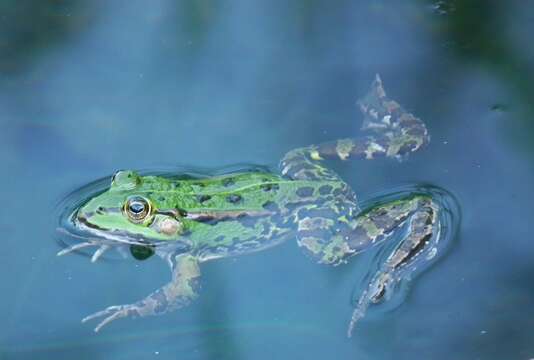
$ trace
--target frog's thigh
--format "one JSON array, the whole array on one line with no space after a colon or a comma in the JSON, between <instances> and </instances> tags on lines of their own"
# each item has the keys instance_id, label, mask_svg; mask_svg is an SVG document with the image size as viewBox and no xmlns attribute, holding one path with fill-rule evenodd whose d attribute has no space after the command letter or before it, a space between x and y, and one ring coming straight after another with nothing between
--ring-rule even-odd
<instances>
[{"instance_id":1,"label":"frog's thigh","mask_svg":"<svg viewBox=\"0 0 534 360\"><path fill-rule=\"evenodd\" d=\"M319 155L314 152L314 146L310 146L310 147L295 149L288 152L282 159L279 166L282 175L293 180L317 180L338 181L342 181L334 171L322 165L319 161L321 159ZM316 154L316 158L312 157Z\"/></svg>"},{"instance_id":2,"label":"frog's thigh","mask_svg":"<svg viewBox=\"0 0 534 360\"><path fill-rule=\"evenodd\" d=\"M350 220L358 211L356 203L348 199L343 201L339 201L326 202L320 206L314 205L303 207L296 211L297 237L297 244L304 249L308 255L315 259L320 263L333 264L335 265L341 262L350 254L354 253L348 241L353 231L354 224Z\"/></svg>"},{"instance_id":3,"label":"frog's thigh","mask_svg":"<svg viewBox=\"0 0 534 360\"><path fill-rule=\"evenodd\" d=\"M420 207L421 199L400 199L374 208L355 217L356 204L348 200L340 203L331 203L325 207L306 208L297 211L297 243L321 263L336 265L346 261L349 257L380 243L386 239Z\"/></svg>"}]
</instances>

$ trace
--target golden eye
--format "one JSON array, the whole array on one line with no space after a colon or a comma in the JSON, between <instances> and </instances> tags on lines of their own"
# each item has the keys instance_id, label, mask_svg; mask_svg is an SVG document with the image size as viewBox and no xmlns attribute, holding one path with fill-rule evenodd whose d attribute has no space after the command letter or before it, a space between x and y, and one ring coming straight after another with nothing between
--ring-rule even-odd
<instances>
[{"instance_id":1,"label":"golden eye","mask_svg":"<svg viewBox=\"0 0 534 360\"><path fill-rule=\"evenodd\" d=\"M140 196L134 196L129 198L125 204L124 210L130 220L135 223L140 223L144 221L151 212L151 208L150 204L148 200Z\"/></svg>"}]
</instances>

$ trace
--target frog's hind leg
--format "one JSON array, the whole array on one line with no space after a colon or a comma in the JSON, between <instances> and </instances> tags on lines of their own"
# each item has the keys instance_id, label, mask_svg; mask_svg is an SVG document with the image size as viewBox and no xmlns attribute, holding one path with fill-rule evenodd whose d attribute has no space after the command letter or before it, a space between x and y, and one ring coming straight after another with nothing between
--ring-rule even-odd
<instances>
[{"instance_id":1,"label":"frog's hind leg","mask_svg":"<svg viewBox=\"0 0 534 360\"><path fill-rule=\"evenodd\" d=\"M337 175L331 170L321 164L321 160L332 159L347 160L351 158L373 159L379 156L398 159L406 157L408 154L416 151L429 142L429 136L425 124L419 119L405 110L396 102L387 98L381 79L377 74L368 94L357 102L364 117L362 129L368 135L355 138L347 138L292 150L285 155L280 164L282 174L288 178L302 180L338 180Z\"/></svg>"},{"instance_id":2,"label":"frog's hind leg","mask_svg":"<svg viewBox=\"0 0 534 360\"><path fill-rule=\"evenodd\" d=\"M111 306L103 310L86 317L81 321L84 322L97 318L104 318L95 328L96 333L105 325L117 319L125 317L139 317L151 315L159 315L189 305L196 298L199 285L200 272L198 259L192 255L186 254L181 254L169 259L173 272L171 282L162 287L151 294L144 299L132 304Z\"/></svg>"},{"instance_id":3,"label":"frog's hind leg","mask_svg":"<svg viewBox=\"0 0 534 360\"><path fill-rule=\"evenodd\" d=\"M369 283L360 296L352 315L347 334L350 337L356 324L365 314L370 304L377 304L390 299L395 291L396 287L404 280L409 280L411 276L416 270L420 271L427 267L438 251L438 242L443 240L441 234L441 226L439 219L440 206L430 198L425 196L419 196L410 201L416 203L416 209L407 217L406 231L404 235L384 262L380 265L379 269L371 278ZM377 210L385 215L384 210ZM380 218L374 218L375 223ZM384 209L388 208L386 204Z\"/></svg>"},{"instance_id":4,"label":"frog's hind leg","mask_svg":"<svg viewBox=\"0 0 534 360\"><path fill-rule=\"evenodd\" d=\"M404 223L412 213L416 210L418 205L416 200L408 201L395 201L383 206L361 213L351 194L345 194L339 191L345 188L345 183L337 184L336 195L331 200L312 204L301 207L295 213L297 226L297 244L321 264L336 265L346 263L349 258L374 246L380 244L392 235L393 231Z\"/></svg>"},{"instance_id":5,"label":"frog's hind leg","mask_svg":"<svg viewBox=\"0 0 534 360\"><path fill-rule=\"evenodd\" d=\"M440 218L441 206L430 195L418 194L398 198L358 213L350 212L351 202L326 203L319 207L313 204L296 210L297 232L297 244L321 264L337 265L347 262L350 257L376 246L381 246L378 253L388 255L373 275L360 297L353 313L348 332L349 337L355 325L365 314L370 305L389 300L395 292L397 286L404 280L408 280L413 273L428 267L438 251L438 243L447 240L442 237Z\"/></svg>"}]
</instances>

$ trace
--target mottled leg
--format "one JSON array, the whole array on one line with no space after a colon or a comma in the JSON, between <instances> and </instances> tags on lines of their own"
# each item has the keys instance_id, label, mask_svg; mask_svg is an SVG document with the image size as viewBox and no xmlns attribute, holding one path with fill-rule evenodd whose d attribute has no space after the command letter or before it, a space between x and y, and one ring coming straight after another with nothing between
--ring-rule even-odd
<instances>
[{"instance_id":1,"label":"mottled leg","mask_svg":"<svg viewBox=\"0 0 534 360\"><path fill-rule=\"evenodd\" d=\"M374 246L381 244L385 247L379 251L392 248L384 242L400 239L387 258L372 277L370 282L360 297L352 316L348 332L349 337L357 321L363 317L369 305L390 299L397 284L408 279L415 270L427 267L437 251L437 245L440 240L440 225L438 221L439 205L426 195L413 195L385 203L352 216L348 211L352 206L332 203L320 208L313 205L297 210L297 244L320 263L334 265L347 262L349 258ZM401 231L403 236L393 236Z\"/></svg>"},{"instance_id":2,"label":"mottled leg","mask_svg":"<svg viewBox=\"0 0 534 360\"><path fill-rule=\"evenodd\" d=\"M418 197L404 198L387 203L362 212L354 210L356 204L349 200L338 199L324 204L320 207L313 205L299 209L296 213L297 229L297 243L316 259L319 263L336 265L347 262L348 258L381 243L387 239L412 216L420 209L426 198Z\"/></svg>"},{"instance_id":3,"label":"mottled leg","mask_svg":"<svg viewBox=\"0 0 534 360\"><path fill-rule=\"evenodd\" d=\"M200 275L199 265L196 257L186 254L182 254L170 259L171 266L173 271L171 282L167 284L148 296L144 299L132 304L111 306L102 311L93 314L83 319L82 323L100 317L106 317L98 325L95 329L96 333L104 326L114 320L125 317L140 317L150 315L159 315L189 305L197 296L198 282Z\"/></svg>"},{"instance_id":4,"label":"mottled leg","mask_svg":"<svg viewBox=\"0 0 534 360\"><path fill-rule=\"evenodd\" d=\"M370 159L382 156L392 158L402 158L424 146L430 139L425 125L422 121L406 111L396 102L387 98L378 74L368 94L357 102L364 116L362 130L369 135L356 138L342 139L292 150L285 155L280 164L282 174L292 179L307 180L338 180L337 175L331 170L321 164L321 160L330 159L337 159L346 160L351 158Z\"/></svg>"},{"instance_id":5,"label":"mottled leg","mask_svg":"<svg viewBox=\"0 0 534 360\"><path fill-rule=\"evenodd\" d=\"M417 198L418 208L409 215L406 234L394 249L372 278L369 284L360 297L352 316L347 333L350 338L356 324L364 315L370 304L375 304L389 300L394 292L394 288L403 280L407 280L416 269L420 270L429 265L429 261L434 258L437 252L437 245L440 240L440 225L438 221L438 205L429 198Z\"/></svg>"}]
</instances>

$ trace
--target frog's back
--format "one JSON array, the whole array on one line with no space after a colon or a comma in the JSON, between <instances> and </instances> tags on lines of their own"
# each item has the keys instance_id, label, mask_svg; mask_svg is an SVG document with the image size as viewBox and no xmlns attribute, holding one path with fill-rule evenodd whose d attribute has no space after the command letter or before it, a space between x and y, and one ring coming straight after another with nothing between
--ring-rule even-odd
<instances>
[{"instance_id":1,"label":"frog's back","mask_svg":"<svg viewBox=\"0 0 534 360\"><path fill-rule=\"evenodd\" d=\"M290 213L293 208L299 204L325 201L326 197L331 198L350 191L345 183L339 181L315 180L292 180L275 173L261 172L248 172L246 173L238 173L203 179L188 180L181 182L183 198L187 203L183 205L192 212L207 212L250 211L255 212L262 211Z\"/></svg>"},{"instance_id":2,"label":"frog's back","mask_svg":"<svg viewBox=\"0 0 534 360\"><path fill-rule=\"evenodd\" d=\"M342 191L343 184L335 181L309 181L288 179L278 174L263 172L245 172L200 179L180 180L178 190L177 206L188 210L185 220L190 239L195 245L196 250L203 259L230 256L263 249L277 244L295 232L296 228L295 222L298 210L304 207L314 206L334 197Z\"/></svg>"}]
</instances>

